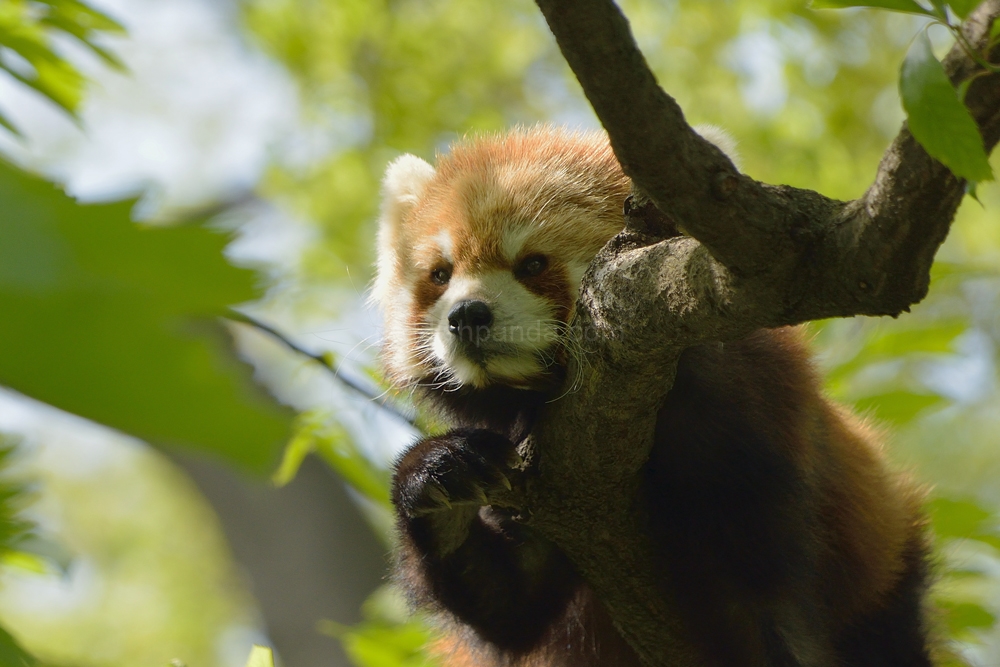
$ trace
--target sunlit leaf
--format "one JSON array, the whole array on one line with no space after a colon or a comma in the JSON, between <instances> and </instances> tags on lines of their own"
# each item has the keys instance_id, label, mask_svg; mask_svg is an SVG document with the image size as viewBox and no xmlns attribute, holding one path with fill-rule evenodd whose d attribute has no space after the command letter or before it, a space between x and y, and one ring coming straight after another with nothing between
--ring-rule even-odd
<instances>
[{"instance_id":1,"label":"sunlit leaf","mask_svg":"<svg viewBox=\"0 0 1000 667\"><path fill-rule=\"evenodd\" d=\"M32 523L23 518L21 512L26 501L25 489L23 485L12 480L7 477L11 460L14 455L16 442L13 438L0 434L0 558L0 562L14 556L17 545L32 536L34 528ZM32 667L38 663L34 657L27 653L7 631L0 627L0 667ZM20 566L37 571L40 567L44 572L44 563L38 562L30 563L30 555L25 555L21 560Z\"/></svg>"},{"instance_id":2,"label":"sunlit leaf","mask_svg":"<svg viewBox=\"0 0 1000 667\"><path fill-rule=\"evenodd\" d=\"M272 482L279 487L287 485L294 479L305 457L315 449L315 433L311 426L303 427L299 426L293 436L285 446L281 463L278 468L272 476Z\"/></svg>"},{"instance_id":3,"label":"sunlit leaf","mask_svg":"<svg viewBox=\"0 0 1000 667\"><path fill-rule=\"evenodd\" d=\"M3 6L4 11L0 13L0 53L6 48L17 53L31 69L10 66L0 62L1 67L20 82L36 91L72 115L76 112L83 95L85 80L81 73L52 47L51 35L55 33L62 33L75 38L109 65L117 69L123 69L124 65L118 57L96 41L102 33L124 33L123 27L105 14L75 0L39 0L31 3L10 3ZM0 122L7 130L14 131L9 122Z\"/></svg>"},{"instance_id":4,"label":"sunlit leaf","mask_svg":"<svg viewBox=\"0 0 1000 667\"><path fill-rule=\"evenodd\" d=\"M337 428L316 434L316 451L326 463L336 470L347 482L365 497L383 507L389 507L389 473L373 465L355 446L351 439L343 430Z\"/></svg>"},{"instance_id":5,"label":"sunlit leaf","mask_svg":"<svg viewBox=\"0 0 1000 667\"><path fill-rule=\"evenodd\" d=\"M36 574L45 574L51 571L46 560L34 554L17 551L10 551L0 555L0 567L17 569Z\"/></svg>"},{"instance_id":6,"label":"sunlit leaf","mask_svg":"<svg viewBox=\"0 0 1000 667\"><path fill-rule=\"evenodd\" d=\"M927 504L927 510L932 520L932 524L935 535L941 539L973 539L1000 549L1000 527L994 514L971 501L948 498L936 498Z\"/></svg>"},{"instance_id":7,"label":"sunlit leaf","mask_svg":"<svg viewBox=\"0 0 1000 667\"><path fill-rule=\"evenodd\" d=\"M52 12L47 16L55 16L60 17L89 32L98 31L117 34L125 34L124 26L106 14L84 3L74 0L33 0L39 4L47 5L52 8Z\"/></svg>"},{"instance_id":8,"label":"sunlit leaf","mask_svg":"<svg viewBox=\"0 0 1000 667\"><path fill-rule=\"evenodd\" d=\"M12 122L8 120L4 114L0 110L0 127L3 127L14 135L20 138L23 136L16 126Z\"/></svg>"},{"instance_id":9,"label":"sunlit leaf","mask_svg":"<svg viewBox=\"0 0 1000 667\"><path fill-rule=\"evenodd\" d=\"M827 382L835 383L857 372L868 365L915 354L945 354L953 351L955 339L969 329L969 323L962 320L944 320L931 323L927 326L908 328L893 327L874 335L854 357L829 369L827 373ZM948 266L937 267L939 277L946 275Z\"/></svg>"},{"instance_id":10,"label":"sunlit leaf","mask_svg":"<svg viewBox=\"0 0 1000 667\"><path fill-rule=\"evenodd\" d=\"M245 667L274 667L274 658L272 648L254 644Z\"/></svg>"},{"instance_id":11,"label":"sunlit leaf","mask_svg":"<svg viewBox=\"0 0 1000 667\"><path fill-rule=\"evenodd\" d=\"M963 19L980 4L981 0L949 0L947 4L958 18Z\"/></svg>"},{"instance_id":12,"label":"sunlit leaf","mask_svg":"<svg viewBox=\"0 0 1000 667\"><path fill-rule=\"evenodd\" d=\"M889 422L895 426L900 426L912 421L917 414L929 408L942 403L944 399L940 395L926 394L917 394L900 390L867 397L855 401L855 408L863 413L871 414L881 421Z\"/></svg>"},{"instance_id":13,"label":"sunlit leaf","mask_svg":"<svg viewBox=\"0 0 1000 667\"><path fill-rule=\"evenodd\" d=\"M900 81L900 91L910 131L928 153L947 167L957 176L972 181L992 180L993 176L977 125L952 86L941 64L934 56L926 33L922 31L915 38L903 64Z\"/></svg>"},{"instance_id":14,"label":"sunlit leaf","mask_svg":"<svg viewBox=\"0 0 1000 667\"><path fill-rule=\"evenodd\" d=\"M937 600L937 606L942 609L951 636L958 636L972 629L982 629L992 627L996 619L994 615L978 604L968 602L952 603L946 600Z\"/></svg>"},{"instance_id":15,"label":"sunlit leaf","mask_svg":"<svg viewBox=\"0 0 1000 667\"><path fill-rule=\"evenodd\" d=\"M27 493L24 485L7 477L9 470L10 462L14 456L16 440L0 433L0 553L16 550L20 544L33 535L34 525L23 517L21 513L27 501Z\"/></svg>"},{"instance_id":16,"label":"sunlit leaf","mask_svg":"<svg viewBox=\"0 0 1000 667\"><path fill-rule=\"evenodd\" d=\"M0 161L0 313L0 383L68 411L156 442L201 447L262 472L271 469L290 428L290 417L251 383L249 369L228 354L228 339L215 317L225 312L226 307L256 297L254 273L229 266L221 255L227 239L198 225L169 228L140 227L129 220L133 201L83 207L44 181Z\"/></svg>"},{"instance_id":17,"label":"sunlit leaf","mask_svg":"<svg viewBox=\"0 0 1000 667\"><path fill-rule=\"evenodd\" d=\"M30 559L41 562L44 569L54 568L63 574L67 572L73 560L73 554L65 545L48 535L42 535L34 533L18 541L15 546L16 551L7 554L15 559Z\"/></svg>"},{"instance_id":18,"label":"sunlit leaf","mask_svg":"<svg viewBox=\"0 0 1000 667\"><path fill-rule=\"evenodd\" d=\"M969 636L971 632L992 627L996 621L995 616L980 603L985 599L981 593L988 584L987 576L980 568L966 569L963 559L943 572L942 585L937 588L936 605L941 611L951 636L961 638ZM940 497L929 502L926 507L932 521L933 531L939 548L948 553L950 540L960 540L970 543L978 542L1000 551L1000 532L995 514L969 500Z\"/></svg>"},{"instance_id":19,"label":"sunlit leaf","mask_svg":"<svg viewBox=\"0 0 1000 667\"><path fill-rule=\"evenodd\" d=\"M426 647L433 642L434 634L422 616L410 614L405 599L394 585L388 584L377 588L362 605L363 622L354 626L350 626L328 620L321 621L318 625L319 631L341 641L346 653L358 667L432 667L437 664L427 653Z\"/></svg>"},{"instance_id":20,"label":"sunlit leaf","mask_svg":"<svg viewBox=\"0 0 1000 667\"><path fill-rule=\"evenodd\" d=\"M285 448L282 462L272 478L278 486L286 484L293 479L305 457L310 453L315 452L353 487L365 497L384 507L389 507L389 479L388 472L375 466L356 447L347 432L326 411L312 411L301 414L297 421L294 435Z\"/></svg>"},{"instance_id":21,"label":"sunlit leaf","mask_svg":"<svg viewBox=\"0 0 1000 667\"><path fill-rule=\"evenodd\" d=\"M950 262L937 259L931 267L931 275L932 285L937 281L962 280L981 278L1000 278L1000 267L988 262Z\"/></svg>"},{"instance_id":22,"label":"sunlit leaf","mask_svg":"<svg viewBox=\"0 0 1000 667\"><path fill-rule=\"evenodd\" d=\"M427 626L419 622L413 621L397 624L391 624L379 621L367 621L354 626L348 626L330 621L323 621L318 625L319 631L340 640L345 652L357 667L431 667L435 664L426 653L424 649L431 639L431 634Z\"/></svg>"},{"instance_id":23,"label":"sunlit leaf","mask_svg":"<svg viewBox=\"0 0 1000 667\"><path fill-rule=\"evenodd\" d=\"M850 0L813 0L810 7L814 9L839 9L856 7L875 8L899 12L918 14L928 16L934 16L933 12L924 8L913 0L873 0L866 2L858 2Z\"/></svg>"},{"instance_id":24,"label":"sunlit leaf","mask_svg":"<svg viewBox=\"0 0 1000 667\"><path fill-rule=\"evenodd\" d=\"M4 629L0 627L0 667L35 667L38 663L36 659L25 651L15 639Z\"/></svg>"},{"instance_id":25,"label":"sunlit leaf","mask_svg":"<svg viewBox=\"0 0 1000 667\"><path fill-rule=\"evenodd\" d=\"M6 68L9 73L22 83L40 93L68 112L75 113L77 107L82 100L85 79L73 66L64 61L56 59L41 59L30 61L35 70L35 77L26 76Z\"/></svg>"},{"instance_id":26,"label":"sunlit leaf","mask_svg":"<svg viewBox=\"0 0 1000 667\"><path fill-rule=\"evenodd\" d=\"M127 68L117 55L94 42L91 30L84 28L60 15L52 15L40 21L43 25L60 30L75 37L103 60L106 64L122 72Z\"/></svg>"},{"instance_id":27,"label":"sunlit leaf","mask_svg":"<svg viewBox=\"0 0 1000 667\"><path fill-rule=\"evenodd\" d=\"M947 14L946 13L947 2L943 0L929 0L934 10L934 14L939 18L946 18Z\"/></svg>"}]
</instances>

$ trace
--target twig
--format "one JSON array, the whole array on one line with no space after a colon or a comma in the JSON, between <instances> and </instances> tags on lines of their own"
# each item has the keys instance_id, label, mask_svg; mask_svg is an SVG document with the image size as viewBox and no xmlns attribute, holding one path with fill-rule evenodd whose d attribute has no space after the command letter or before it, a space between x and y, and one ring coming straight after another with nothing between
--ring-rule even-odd
<instances>
[{"instance_id":1,"label":"twig","mask_svg":"<svg viewBox=\"0 0 1000 667\"><path fill-rule=\"evenodd\" d=\"M328 357L307 350L273 327L251 316L230 308L226 318L232 321L247 325L267 334L291 350L316 362L333 375L335 379L358 394L374 403L383 410L412 426L417 427L416 418L386 400L384 393L377 394L355 380L342 374Z\"/></svg>"}]
</instances>

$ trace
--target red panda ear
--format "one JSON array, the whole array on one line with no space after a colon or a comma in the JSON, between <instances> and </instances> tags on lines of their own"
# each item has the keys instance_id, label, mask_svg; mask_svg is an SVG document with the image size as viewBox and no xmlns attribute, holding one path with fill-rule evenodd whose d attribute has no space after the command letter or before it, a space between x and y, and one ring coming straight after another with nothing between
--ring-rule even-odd
<instances>
[{"instance_id":1,"label":"red panda ear","mask_svg":"<svg viewBox=\"0 0 1000 667\"><path fill-rule=\"evenodd\" d=\"M406 250L401 244L400 229L406 215L420 200L429 182L435 175L435 169L425 161L413 155L403 154L388 165L382 185L382 202L379 224L377 258L377 272L372 296L376 302L385 303L385 299L398 278L401 260L400 253Z\"/></svg>"},{"instance_id":2,"label":"red panda ear","mask_svg":"<svg viewBox=\"0 0 1000 667\"><path fill-rule=\"evenodd\" d=\"M425 161L418 157L410 154L404 154L389 164L383 181L382 194L383 199L382 210L382 224L398 224L402 216L418 202L424 191L427 184L435 175L435 169Z\"/></svg>"}]
</instances>

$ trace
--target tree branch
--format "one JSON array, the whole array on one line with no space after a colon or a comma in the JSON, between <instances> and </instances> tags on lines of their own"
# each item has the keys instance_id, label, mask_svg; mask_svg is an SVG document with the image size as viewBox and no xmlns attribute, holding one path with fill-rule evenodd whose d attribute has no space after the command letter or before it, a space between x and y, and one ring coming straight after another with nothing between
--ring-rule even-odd
<instances>
[{"instance_id":1,"label":"tree branch","mask_svg":"<svg viewBox=\"0 0 1000 667\"><path fill-rule=\"evenodd\" d=\"M649 666L698 664L671 601L662 596L664 572L658 571L637 507L641 469L650 451L656 411L672 384L678 356L689 345L714 340L730 340L757 329L834 316L900 314L926 295L930 266L964 194L964 183L926 154L904 126L882 160L874 183L859 200L840 202L808 190L763 184L737 172L726 156L690 129L678 104L658 86L630 33L627 21L611 0L536 0L557 41L609 135L615 152L637 189L625 231L601 251L584 280L576 330L585 332L586 363L570 367L577 390L550 405L523 451L531 466L505 503L529 510L530 522L564 549L606 606L620 631ZM969 86L966 101L990 150L1000 141L1000 74L979 75ZM987 0L967 20L962 30L975 49L986 47L991 22L1000 14L1000 0ZM983 71L956 46L944 63L954 82ZM652 224L643 200L647 197L689 236L674 236ZM992 63L1000 60L1000 46L990 54Z\"/></svg>"},{"instance_id":2,"label":"tree branch","mask_svg":"<svg viewBox=\"0 0 1000 667\"><path fill-rule=\"evenodd\" d=\"M853 202L840 202L808 190L759 183L736 173L728 158L689 128L677 103L660 89L631 36L625 18L611 0L537 0L562 51L611 138L612 145L628 176L660 209L669 213L684 231L700 241L733 278L722 295L727 302L744 305L753 302L754 326L786 324L833 316L898 314L925 296L929 266L964 193L964 183L927 155L905 128L885 156L875 183L864 198ZM997 143L1000 126L996 102L1000 91L1000 75L977 77L966 98L990 149ZM973 46L984 49L991 19L1000 13L997 0L988 0L968 19L963 30ZM965 78L982 70L956 46L945 62L953 79ZM884 269L891 264L898 271L888 274ZM835 265L838 272L821 271Z\"/></svg>"}]
</instances>

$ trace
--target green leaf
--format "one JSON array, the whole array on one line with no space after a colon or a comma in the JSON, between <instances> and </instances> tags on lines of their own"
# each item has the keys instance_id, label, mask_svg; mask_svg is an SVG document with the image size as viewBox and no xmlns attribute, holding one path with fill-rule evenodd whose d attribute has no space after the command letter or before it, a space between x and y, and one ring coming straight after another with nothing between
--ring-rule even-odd
<instances>
[{"instance_id":1,"label":"green leaf","mask_svg":"<svg viewBox=\"0 0 1000 667\"><path fill-rule=\"evenodd\" d=\"M914 40L902 67L900 82L900 90L904 108L907 114L909 130L930 155L946 166L957 176L972 181L992 180L993 176L978 128L948 79L941 64L934 56L926 33L922 31Z\"/></svg>"},{"instance_id":2,"label":"green leaf","mask_svg":"<svg viewBox=\"0 0 1000 667\"><path fill-rule=\"evenodd\" d=\"M990 30L990 36L991 40L996 39L1000 39L1000 19L994 19L993 23Z\"/></svg>"},{"instance_id":3,"label":"green leaf","mask_svg":"<svg viewBox=\"0 0 1000 667\"><path fill-rule=\"evenodd\" d=\"M37 664L37 660L23 649L19 644L7 631L0 627L0 667L33 667Z\"/></svg>"},{"instance_id":4,"label":"green leaf","mask_svg":"<svg viewBox=\"0 0 1000 667\"><path fill-rule=\"evenodd\" d=\"M318 631L340 640L351 661L359 667L431 667L436 664L427 653L426 647L433 642L433 631L422 616L410 614L405 598L393 584L387 584L376 589L362 605L363 622L354 626L348 626L328 620L318 622Z\"/></svg>"},{"instance_id":5,"label":"green leaf","mask_svg":"<svg viewBox=\"0 0 1000 667\"><path fill-rule=\"evenodd\" d=\"M355 446L353 442L342 429L336 428L317 434L315 447L317 453L353 487L364 496L383 507L391 506L389 495L389 473L373 465Z\"/></svg>"},{"instance_id":6,"label":"green leaf","mask_svg":"<svg viewBox=\"0 0 1000 667\"><path fill-rule=\"evenodd\" d=\"M84 92L85 79L77 69L52 49L50 36L56 31L73 36L110 66L120 70L125 66L117 56L94 41L102 33L124 33L123 27L108 16L76 0L37 0L30 3L7 4L0 14L0 49L7 48L19 54L34 70L28 73L0 64L2 68L23 84L34 89L74 117ZM0 122L8 130L17 133L8 122Z\"/></svg>"},{"instance_id":7,"label":"green leaf","mask_svg":"<svg viewBox=\"0 0 1000 667\"><path fill-rule=\"evenodd\" d=\"M368 621L352 627L329 621L321 621L318 627L321 632L340 640L347 654L353 663L359 667L430 667L434 664L426 654L424 648L431 641L431 633L425 624L414 621L398 624L393 624L377 621Z\"/></svg>"},{"instance_id":8,"label":"green leaf","mask_svg":"<svg viewBox=\"0 0 1000 667\"><path fill-rule=\"evenodd\" d=\"M125 71L127 68L117 55L93 42L91 31L60 15L53 15L40 20L41 24L49 27L58 29L75 37L103 60L106 64L119 71Z\"/></svg>"},{"instance_id":9,"label":"green leaf","mask_svg":"<svg viewBox=\"0 0 1000 667\"><path fill-rule=\"evenodd\" d=\"M19 138L23 138L23 135L13 123L7 119L5 115L0 110L0 126L6 129L14 135Z\"/></svg>"},{"instance_id":10,"label":"green leaf","mask_svg":"<svg viewBox=\"0 0 1000 667\"><path fill-rule=\"evenodd\" d=\"M292 481L306 455L315 452L361 494L383 507L389 507L389 473L374 465L356 447L350 437L329 412L322 410L314 410L301 414L296 422L295 434L285 447L283 459L272 479L279 487Z\"/></svg>"},{"instance_id":11,"label":"green leaf","mask_svg":"<svg viewBox=\"0 0 1000 667\"><path fill-rule=\"evenodd\" d=\"M17 569L36 574L46 574L50 572L48 562L44 559L34 554L17 551L13 551L0 554L0 567Z\"/></svg>"},{"instance_id":12,"label":"green leaf","mask_svg":"<svg viewBox=\"0 0 1000 667\"><path fill-rule=\"evenodd\" d=\"M104 13L76 0L34 0L39 4L47 5L52 8L51 16L60 16L87 31L98 31L121 34L125 34L125 28L118 22Z\"/></svg>"},{"instance_id":13,"label":"green leaf","mask_svg":"<svg viewBox=\"0 0 1000 667\"><path fill-rule=\"evenodd\" d=\"M934 9L934 15L943 22L947 22L947 13L946 9L947 3L943 0L930 0L931 4Z\"/></svg>"},{"instance_id":14,"label":"green leaf","mask_svg":"<svg viewBox=\"0 0 1000 667\"><path fill-rule=\"evenodd\" d=\"M936 498L925 506L931 518L934 532L939 539L970 539L986 543L1000 550L1000 528L994 514L984 509L973 501L948 498Z\"/></svg>"},{"instance_id":15,"label":"green leaf","mask_svg":"<svg viewBox=\"0 0 1000 667\"><path fill-rule=\"evenodd\" d=\"M991 279L1000 277L1000 267L990 262L981 263L972 261L958 262L950 262L937 259L931 268L931 277L932 285L938 281L959 281L973 279L987 278Z\"/></svg>"},{"instance_id":16,"label":"green leaf","mask_svg":"<svg viewBox=\"0 0 1000 667\"><path fill-rule=\"evenodd\" d=\"M23 485L10 480L6 474L14 453L17 440L0 433L0 563L14 556L17 545L22 545L32 538L34 525L21 517L21 511L27 500L26 490ZM38 661L25 651L7 631L0 627L0 667L34 667ZM22 553L21 565L32 570L44 569L44 563L31 562L31 556Z\"/></svg>"},{"instance_id":17,"label":"green leaf","mask_svg":"<svg viewBox=\"0 0 1000 667\"><path fill-rule=\"evenodd\" d=\"M889 328L875 334L855 356L842 364L827 370L827 382L832 384L842 380L868 365L913 354L945 354L952 351L955 339L969 328L969 323L963 320L942 320L920 328ZM948 265L936 266L937 276L947 275Z\"/></svg>"},{"instance_id":18,"label":"green leaf","mask_svg":"<svg viewBox=\"0 0 1000 667\"><path fill-rule=\"evenodd\" d=\"M41 564L42 570L49 571L49 566L53 566L62 574L66 574L73 560L73 555L66 546L46 535L39 535L34 533L18 541L14 546L15 550L5 556L6 561L11 559L25 563L27 559Z\"/></svg>"},{"instance_id":19,"label":"green leaf","mask_svg":"<svg viewBox=\"0 0 1000 667\"><path fill-rule=\"evenodd\" d=\"M312 428L298 428L295 434L284 448L282 460L278 468L272 476L272 482L277 486L281 487L286 485L294 479L305 457L315 450L315 434Z\"/></svg>"},{"instance_id":20,"label":"green leaf","mask_svg":"<svg viewBox=\"0 0 1000 667\"><path fill-rule=\"evenodd\" d=\"M83 98L85 79L74 67L65 61L48 59L39 59L31 62L37 72L33 78L25 76L6 68L8 72L24 84L40 93L72 115L76 110Z\"/></svg>"},{"instance_id":21,"label":"green leaf","mask_svg":"<svg viewBox=\"0 0 1000 667\"><path fill-rule=\"evenodd\" d=\"M254 644L245 667L274 667L273 650L269 647Z\"/></svg>"},{"instance_id":22,"label":"green leaf","mask_svg":"<svg viewBox=\"0 0 1000 667\"><path fill-rule=\"evenodd\" d=\"M975 9L979 5L981 0L950 0L947 4L958 18L965 19L971 11Z\"/></svg>"},{"instance_id":23,"label":"green leaf","mask_svg":"<svg viewBox=\"0 0 1000 667\"><path fill-rule=\"evenodd\" d=\"M157 443L190 445L211 451L259 472L270 471L290 430L290 412L279 408L251 383L249 369L230 356L227 337L217 318L229 305L248 301L256 296L254 273L229 266L222 257L227 238L197 225L167 228L138 226L130 221L131 201L83 207L46 182L0 161L0 341L0 383L63 409Z\"/></svg>"},{"instance_id":24,"label":"green leaf","mask_svg":"<svg viewBox=\"0 0 1000 667\"><path fill-rule=\"evenodd\" d=\"M905 391L894 391L863 398L855 402L855 408L859 411L872 414L878 419L899 426L910 422L919 413L933 406L940 404L944 399L938 395L916 394Z\"/></svg>"},{"instance_id":25,"label":"green leaf","mask_svg":"<svg viewBox=\"0 0 1000 667\"><path fill-rule=\"evenodd\" d=\"M936 605L943 610L948 627L950 636L954 637L963 634L972 629L982 629L992 627L996 619L991 613L978 604L967 602L952 602L945 600L938 600Z\"/></svg>"},{"instance_id":26,"label":"green leaf","mask_svg":"<svg viewBox=\"0 0 1000 667\"><path fill-rule=\"evenodd\" d=\"M979 533L981 525L992 517L991 513L971 501L946 498L937 498L926 504L926 509L931 517L935 534L941 538L969 538Z\"/></svg>"},{"instance_id":27,"label":"green leaf","mask_svg":"<svg viewBox=\"0 0 1000 667\"><path fill-rule=\"evenodd\" d=\"M21 511L28 500L28 493L25 486L7 478L7 471L15 451L16 440L0 433L0 553L16 550L19 545L23 543L33 535L34 524L24 519L21 515Z\"/></svg>"},{"instance_id":28,"label":"green leaf","mask_svg":"<svg viewBox=\"0 0 1000 667\"><path fill-rule=\"evenodd\" d=\"M838 9L859 7L885 9L891 11L916 14L927 16L935 16L935 14L921 6L913 0L874 0L867 2L857 2L850 0L815 0L809 5L813 9Z\"/></svg>"}]
</instances>

